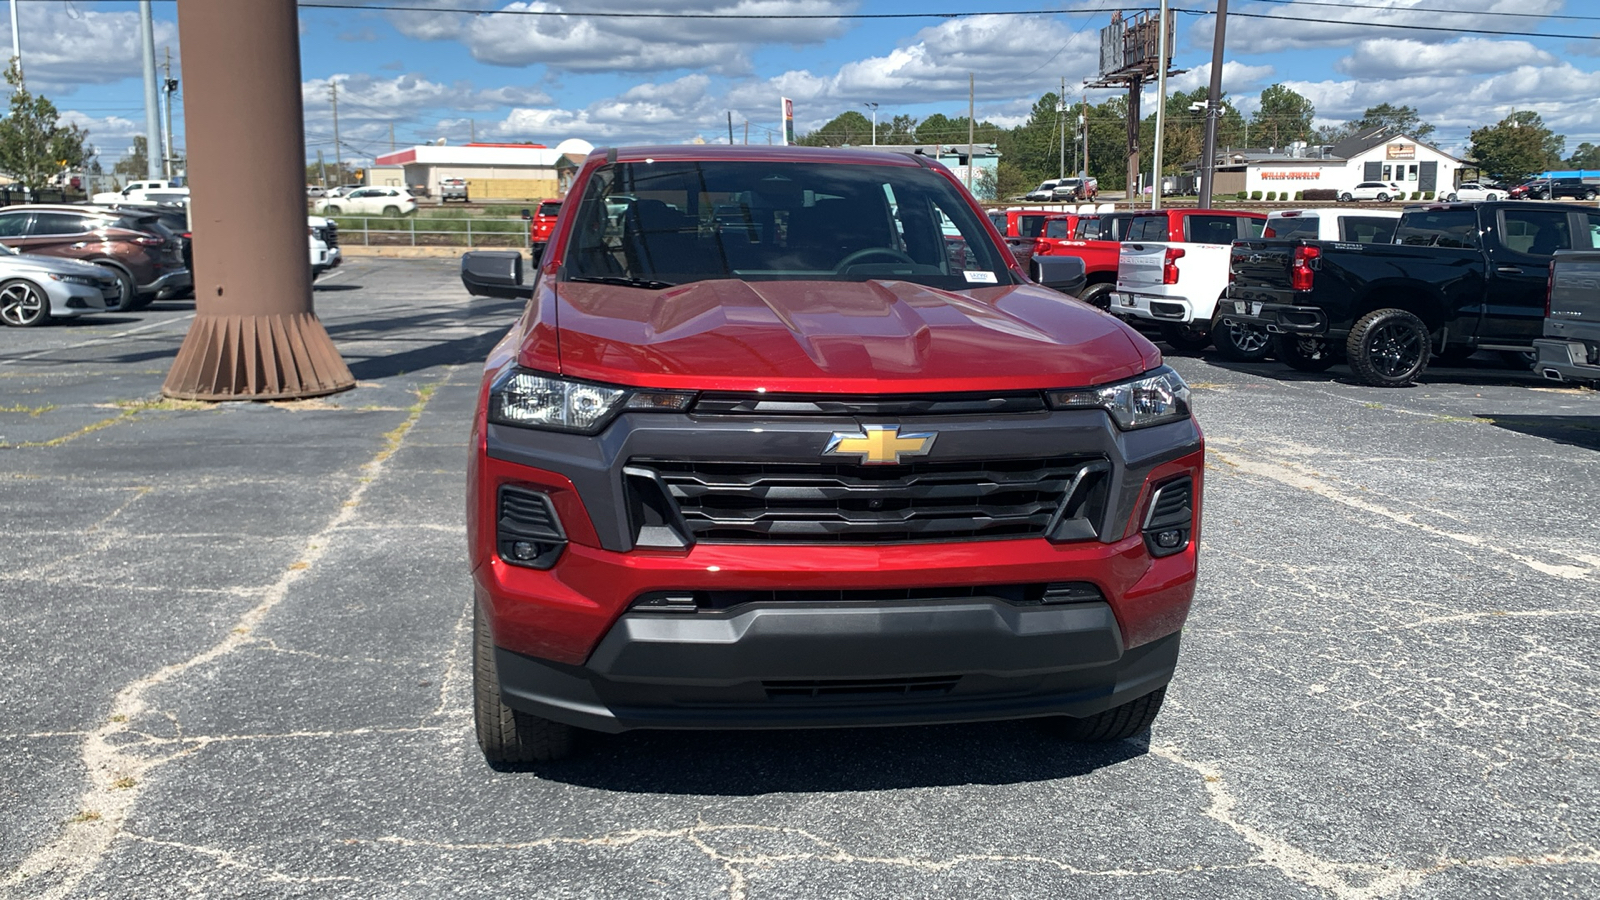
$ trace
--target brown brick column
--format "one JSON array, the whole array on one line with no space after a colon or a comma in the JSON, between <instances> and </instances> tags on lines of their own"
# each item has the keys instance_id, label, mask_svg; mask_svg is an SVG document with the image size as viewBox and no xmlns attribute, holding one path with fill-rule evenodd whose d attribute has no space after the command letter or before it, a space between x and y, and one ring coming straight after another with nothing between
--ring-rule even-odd
<instances>
[{"instance_id":1,"label":"brown brick column","mask_svg":"<svg viewBox=\"0 0 1600 900\"><path fill-rule=\"evenodd\" d=\"M163 393L170 397L207 400L299 398L328 394L353 387L355 380L313 310L304 189L304 148L296 0L178 0L183 69L197 315L164 384Z\"/></svg>"}]
</instances>

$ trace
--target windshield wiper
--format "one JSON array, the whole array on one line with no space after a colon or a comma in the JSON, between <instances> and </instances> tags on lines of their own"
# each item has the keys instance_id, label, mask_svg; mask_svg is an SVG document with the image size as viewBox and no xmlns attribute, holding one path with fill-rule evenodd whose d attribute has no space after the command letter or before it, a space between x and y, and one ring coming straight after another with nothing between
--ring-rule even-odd
<instances>
[{"instance_id":1,"label":"windshield wiper","mask_svg":"<svg viewBox=\"0 0 1600 900\"><path fill-rule=\"evenodd\" d=\"M656 290L676 286L676 283L618 275L595 275L591 276L568 276L566 280L572 282L596 283L625 286Z\"/></svg>"}]
</instances>

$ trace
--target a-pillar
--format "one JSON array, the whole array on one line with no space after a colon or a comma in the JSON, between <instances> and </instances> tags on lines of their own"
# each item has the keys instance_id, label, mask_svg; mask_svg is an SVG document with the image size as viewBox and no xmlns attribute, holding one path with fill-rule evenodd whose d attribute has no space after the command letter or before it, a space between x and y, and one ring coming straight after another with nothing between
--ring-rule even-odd
<instances>
[{"instance_id":1,"label":"a-pillar","mask_svg":"<svg viewBox=\"0 0 1600 900\"><path fill-rule=\"evenodd\" d=\"M355 380L313 310L304 186L305 172L297 7L295 0L179 0L178 13L184 80L185 131L191 199L196 317L162 388L168 397L205 400L245 400L312 397L352 388Z\"/></svg>"}]
</instances>

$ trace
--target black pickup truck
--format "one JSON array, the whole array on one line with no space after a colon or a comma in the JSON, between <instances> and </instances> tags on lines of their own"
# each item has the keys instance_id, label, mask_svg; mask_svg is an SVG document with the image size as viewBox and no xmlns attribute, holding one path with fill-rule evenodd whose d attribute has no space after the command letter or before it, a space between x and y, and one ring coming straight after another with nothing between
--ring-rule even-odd
<instances>
[{"instance_id":1,"label":"black pickup truck","mask_svg":"<svg viewBox=\"0 0 1600 900\"><path fill-rule=\"evenodd\" d=\"M1377 387L1413 384L1435 357L1448 361L1463 359L1481 348L1531 358L1534 340L1541 337L1550 264L1555 251L1600 249L1600 210L1580 205L1526 202L1431 204L1405 209L1391 245L1299 240L1244 240L1234 243L1231 259L1231 283L1219 310L1222 320L1271 331L1279 360L1303 371L1323 371L1345 355L1358 380Z\"/></svg>"}]
</instances>

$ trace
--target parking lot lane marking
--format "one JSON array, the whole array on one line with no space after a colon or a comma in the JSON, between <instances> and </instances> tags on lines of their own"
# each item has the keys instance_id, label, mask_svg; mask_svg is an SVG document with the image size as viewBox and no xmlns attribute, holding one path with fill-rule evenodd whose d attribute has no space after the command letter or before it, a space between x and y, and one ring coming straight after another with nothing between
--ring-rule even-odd
<instances>
[{"instance_id":1,"label":"parking lot lane marking","mask_svg":"<svg viewBox=\"0 0 1600 900\"><path fill-rule=\"evenodd\" d=\"M0 358L0 366L15 362L20 362L62 352L113 343L130 335L193 319L196 313L190 313L175 319L166 319L152 322L107 336L86 341L38 351L20 356Z\"/></svg>"},{"instance_id":2,"label":"parking lot lane marking","mask_svg":"<svg viewBox=\"0 0 1600 900\"><path fill-rule=\"evenodd\" d=\"M209 859L218 867L245 871L259 875L267 883L303 885L362 882L358 876L296 876L242 859L237 854L221 849L130 834L129 839L142 843L186 852Z\"/></svg>"},{"instance_id":3,"label":"parking lot lane marking","mask_svg":"<svg viewBox=\"0 0 1600 900\"><path fill-rule=\"evenodd\" d=\"M1217 450L1214 442L1209 451L1216 459L1232 467L1235 472L1259 476L1314 493L1327 499L1451 541L1498 554L1543 574L1559 578L1576 580L1589 578L1597 574L1594 566L1581 564L1565 565L1548 563L1492 543L1481 536L1449 531L1418 521L1415 514L1402 512L1342 492L1321 479L1289 463L1255 460L1239 454Z\"/></svg>"},{"instance_id":4,"label":"parking lot lane marking","mask_svg":"<svg viewBox=\"0 0 1600 900\"><path fill-rule=\"evenodd\" d=\"M1439 856L1427 867L1406 869L1389 864L1335 862L1324 859L1245 821L1237 812L1241 802L1229 789L1223 772L1214 765L1188 759L1175 746L1150 746L1151 754L1200 775L1210 802L1202 813L1234 831L1257 850L1257 858L1294 881L1322 890L1339 900L1383 900L1419 884L1429 875L1460 868L1504 870L1535 867L1600 866L1600 852L1590 845L1576 844L1564 849L1464 859Z\"/></svg>"},{"instance_id":5,"label":"parking lot lane marking","mask_svg":"<svg viewBox=\"0 0 1600 900\"><path fill-rule=\"evenodd\" d=\"M324 527L305 541L299 557L271 584L266 586L260 601L239 618L220 641L186 660L167 665L123 687L115 696L104 725L87 735L80 753L89 783L79 798L79 812L65 825L56 839L30 853L17 868L0 880L0 888L13 888L23 883L50 886L38 895L41 900L61 900L96 868L119 836L151 773L169 761L189 755L198 749L193 742L171 742L168 753L139 752L166 748L169 742L126 742L126 736L142 734L136 729L139 717L150 712L148 698L152 690L254 643L253 633L266 617L288 594L291 587L325 555L341 527L355 514L361 498L383 473L385 467L426 408L435 386L429 383L416 392L419 398L405 421L382 437L383 448L363 466L353 489Z\"/></svg>"}]
</instances>

